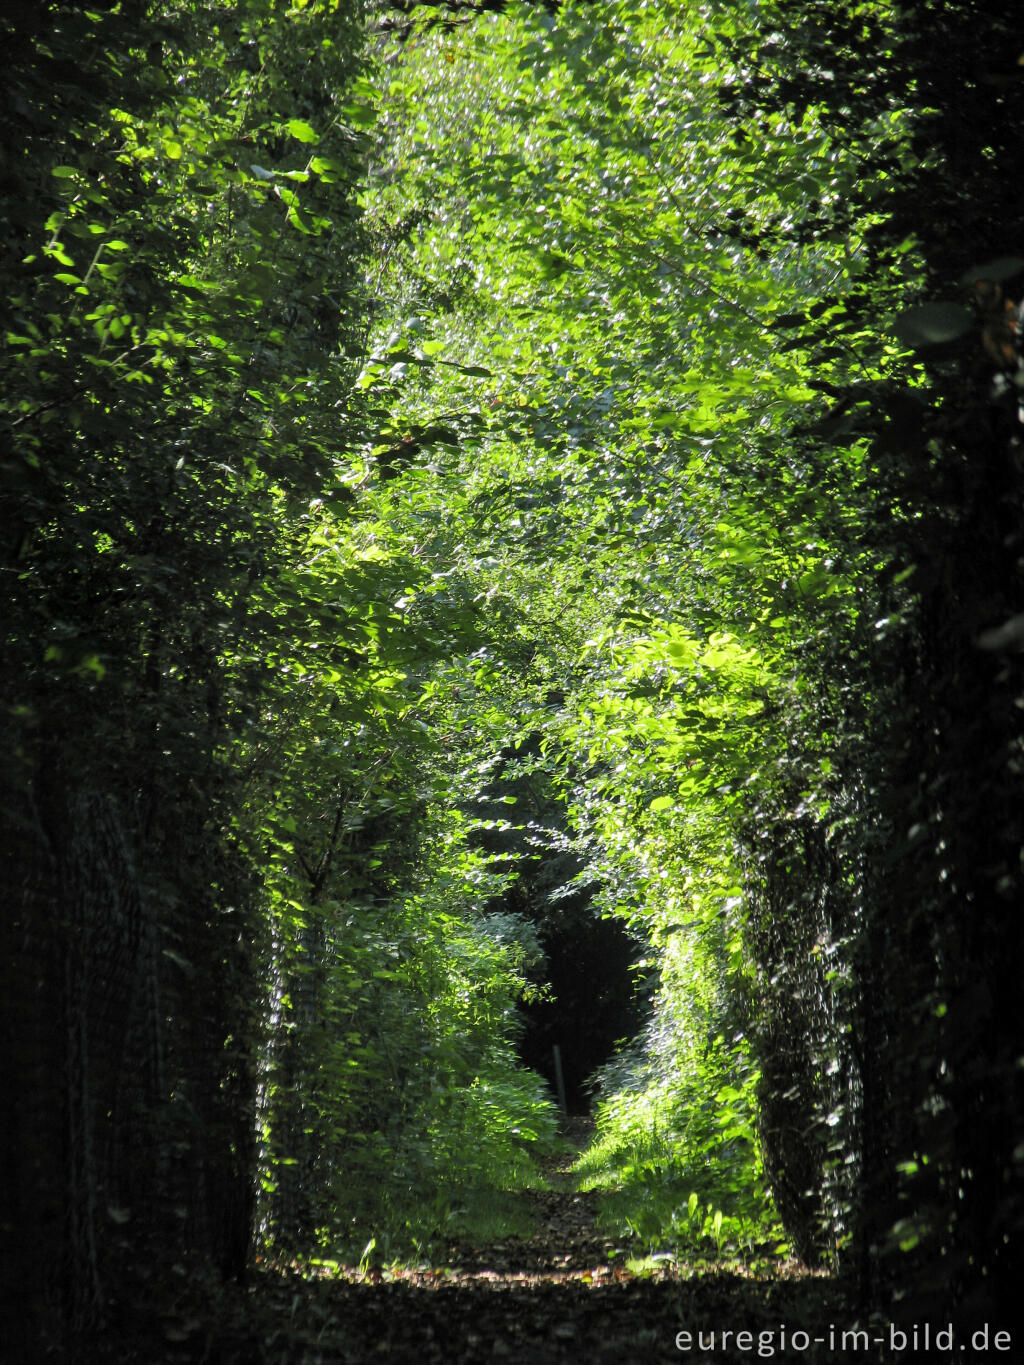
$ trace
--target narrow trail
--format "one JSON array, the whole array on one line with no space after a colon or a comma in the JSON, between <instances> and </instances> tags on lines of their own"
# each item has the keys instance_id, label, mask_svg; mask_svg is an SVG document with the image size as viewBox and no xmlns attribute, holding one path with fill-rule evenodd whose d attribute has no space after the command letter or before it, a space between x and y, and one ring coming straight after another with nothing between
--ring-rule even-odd
<instances>
[{"instance_id":1,"label":"narrow trail","mask_svg":"<svg viewBox=\"0 0 1024 1365\"><path fill-rule=\"evenodd\" d=\"M649 1274L632 1274L626 1265L628 1246L605 1235L595 1224L601 1194L575 1192L570 1172L573 1151L549 1163L545 1173L550 1189L521 1192L537 1221L533 1232L477 1246L463 1241L450 1242L445 1265L395 1270L372 1266L315 1279L262 1273L217 1330L203 1330L197 1322L161 1360L201 1361L219 1365L361 1365L378 1360L423 1365L563 1365L646 1365L664 1361L735 1362L767 1357L757 1349L760 1332L779 1360L857 1360L813 1345L814 1337L827 1338L829 1322L842 1322L838 1296L829 1281L780 1265L778 1273L756 1275L734 1265L688 1267L665 1261ZM777 1333L806 1328L812 1345L791 1356ZM570 1139L583 1146L586 1125L578 1121L568 1129ZM693 1333L690 1347L676 1347L679 1332ZM754 1334L748 1346L734 1334L744 1331ZM717 1333L713 1350L707 1334Z\"/></svg>"},{"instance_id":2,"label":"narrow trail","mask_svg":"<svg viewBox=\"0 0 1024 1365\"><path fill-rule=\"evenodd\" d=\"M528 1236L514 1236L482 1246L456 1241L450 1244L446 1277L451 1284L492 1286L580 1283L589 1284L602 1278L625 1279L626 1246L597 1230L597 1218L601 1196L596 1192L579 1192L570 1171L576 1157L592 1136L594 1126L589 1119L573 1118L563 1124L563 1134L572 1145L571 1149L540 1164L549 1188L522 1190L516 1197L528 1210L536 1229Z\"/></svg>"}]
</instances>

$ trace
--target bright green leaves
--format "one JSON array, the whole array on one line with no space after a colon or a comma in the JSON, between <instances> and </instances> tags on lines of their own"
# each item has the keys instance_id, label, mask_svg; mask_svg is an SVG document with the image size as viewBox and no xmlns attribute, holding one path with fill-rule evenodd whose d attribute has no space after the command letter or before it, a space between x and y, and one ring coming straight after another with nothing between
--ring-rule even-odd
<instances>
[{"instance_id":1,"label":"bright green leaves","mask_svg":"<svg viewBox=\"0 0 1024 1365\"><path fill-rule=\"evenodd\" d=\"M656 866L712 858L722 871L722 886L733 884L729 815L752 776L770 762L771 746L762 722L767 702L779 686L770 668L753 647L729 632L716 632L703 641L681 627L670 625L644 635L606 643L614 668L601 695L586 698L577 717L578 742L588 744L588 763L599 766L602 801L589 808L606 847ZM645 911L649 915L663 898L663 888L649 886ZM709 905L716 901L718 876L704 877L704 894ZM659 818L653 822L637 815L636 798L643 797L647 815ZM675 913L675 896L668 896L665 913ZM682 884L692 880L679 869ZM636 844L639 838L647 848L641 853Z\"/></svg>"},{"instance_id":2,"label":"bright green leaves","mask_svg":"<svg viewBox=\"0 0 1024 1365\"><path fill-rule=\"evenodd\" d=\"M455 582L472 597L481 655L434 674L436 714L459 752L475 729L498 748L514 734L542 732L545 773L558 774L588 867L608 909L644 926L664 974L659 1010L698 1009L709 1028L728 1016L728 991L749 989L752 959L742 926L749 877L743 843L763 820L828 819L841 766L807 660L827 640L839 651L858 628L875 471L859 415L886 386L896 352L845 301L870 262L865 237L881 213L851 218L849 205L861 191L885 199L887 185L864 185L866 161L904 149L908 122L894 105L864 133L836 126L819 100L762 110L749 52L776 78L801 42L731 3L695 9L604 3L562 8L555 23L531 5L424 32L389 58L366 204L374 248L365 283L377 310L358 386L381 411L377 438L366 452L366 505L429 564L433 583ZM722 1097L704 1132L750 1133L754 1083L729 1084L730 1053L714 1091ZM691 1038L660 1074L702 1074L698 1044ZM850 427L827 453L810 435L817 419ZM450 428L460 439L427 445L422 432ZM712 1235L724 1205L698 1204ZM453 770L455 793L472 780Z\"/></svg>"},{"instance_id":3,"label":"bright green leaves","mask_svg":"<svg viewBox=\"0 0 1024 1365\"><path fill-rule=\"evenodd\" d=\"M308 123L299 119L291 119L285 125L286 130L290 136L300 143L316 145L320 140L319 133Z\"/></svg>"}]
</instances>

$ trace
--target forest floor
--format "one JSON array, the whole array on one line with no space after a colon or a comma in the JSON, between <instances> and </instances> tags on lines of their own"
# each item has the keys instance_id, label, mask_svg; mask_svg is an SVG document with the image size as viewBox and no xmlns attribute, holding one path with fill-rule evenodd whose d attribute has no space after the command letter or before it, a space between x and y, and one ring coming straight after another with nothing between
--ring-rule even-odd
<instances>
[{"instance_id":1,"label":"forest floor","mask_svg":"<svg viewBox=\"0 0 1024 1365\"><path fill-rule=\"evenodd\" d=\"M575 1361L591 1365L649 1365L661 1361L733 1362L763 1359L852 1362L876 1357L837 1349L839 1332L854 1325L844 1318L839 1292L831 1280L788 1261L753 1269L734 1262L686 1264L668 1258L637 1263L628 1245L603 1233L596 1221L601 1192L577 1192L570 1169L576 1153L569 1150L545 1166L547 1189L526 1189L518 1195L532 1214L532 1232L477 1245L464 1241L448 1242L444 1262L420 1267L325 1268L321 1275L259 1272L243 1296L222 1300L212 1314L171 1313L160 1318L158 1345L151 1316L142 1354L131 1348L117 1359L154 1365L196 1361L208 1365L356 1365L378 1361L448 1365L555 1365ZM567 1138L578 1147L586 1142L586 1121L570 1121Z\"/></svg>"}]
</instances>

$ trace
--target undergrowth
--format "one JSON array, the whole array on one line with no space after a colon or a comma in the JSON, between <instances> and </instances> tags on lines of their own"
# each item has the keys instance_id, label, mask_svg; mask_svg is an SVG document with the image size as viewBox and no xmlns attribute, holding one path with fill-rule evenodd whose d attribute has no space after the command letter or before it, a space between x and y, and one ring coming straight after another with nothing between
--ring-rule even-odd
<instances>
[{"instance_id":1,"label":"undergrowth","mask_svg":"<svg viewBox=\"0 0 1024 1365\"><path fill-rule=\"evenodd\" d=\"M597 1134L573 1167L580 1189L604 1192L599 1223L617 1236L629 1236L644 1254L674 1252L689 1256L755 1258L767 1254L786 1255L788 1248L767 1187L753 1123L753 1089L757 1075L743 1064L742 1055L719 1036L708 1045L700 1067L678 1075L649 1056L638 1053L616 1065L618 1085L597 1104Z\"/></svg>"},{"instance_id":2,"label":"undergrowth","mask_svg":"<svg viewBox=\"0 0 1024 1365\"><path fill-rule=\"evenodd\" d=\"M376 1180L352 1180L345 1210L350 1230L348 1237L324 1229L322 1253L352 1263L370 1258L381 1262L430 1259L439 1247L455 1239L477 1243L531 1232L532 1220L516 1193L545 1183L539 1162L554 1150L558 1138L555 1106L543 1094L543 1083L532 1072L510 1069L502 1076L479 1080L441 1104L418 1134L414 1126L396 1150L389 1170L374 1161Z\"/></svg>"}]
</instances>

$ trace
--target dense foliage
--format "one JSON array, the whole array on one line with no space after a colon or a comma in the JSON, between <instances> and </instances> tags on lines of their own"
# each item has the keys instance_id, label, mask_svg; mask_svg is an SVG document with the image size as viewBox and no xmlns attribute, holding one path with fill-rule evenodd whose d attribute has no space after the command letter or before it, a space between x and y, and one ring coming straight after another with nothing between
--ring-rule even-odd
<instances>
[{"instance_id":1,"label":"dense foliage","mask_svg":"<svg viewBox=\"0 0 1024 1365\"><path fill-rule=\"evenodd\" d=\"M357 9L334 3L283 8L258 2L231 6L43 6L4 19L14 78L7 91L4 180L5 853L11 890L3 940L5 1063L18 1117L3 1133L13 1195L5 1214L5 1316L28 1336L88 1328L142 1247L147 1277L173 1265L241 1274L258 1235L273 1249L369 1238L380 1223L400 1228L427 1188L435 1223L484 1171L512 1181L518 1153L552 1124L537 1079L517 1073L509 1053L520 966L476 917L478 868L455 813L429 813L447 779L419 761L434 712L423 690L432 660L472 645L467 613L441 603L430 629L410 627L396 603L426 575L397 536L352 513L369 415L354 384L365 345L356 193L372 111Z\"/></svg>"},{"instance_id":2,"label":"dense foliage","mask_svg":"<svg viewBox=\"0 0 1024 1365\"><path fill-rule=\"evenodd\" d=\"M598 1137L578 1167L584 1185L615 1188L608 1214L647 1245L741 1254L781 1247L840 1273L865 1309L994 1321L1012 1291L1021 1214L1020 1035L1013 1017L1021 947L1021 679L1020 190L1011 168L1024 97L1010 10L800 0L422 6L323 0L82 4L22 6L0 21L8 53L2 197L5 854L11 871L2 945L6 1089L19 1100L2 1142L13 1195L4 1213L4 1308L29 1343L64 1341L101 1321L116 1284L129 1273L242 1276L248 1261L400 1255L488 1221L554 1138L554 1104L516 1054L531 1009L563 1009L565 1036L630 1034L595 1078ZM600 915L622 924L604 975L580 945L580 988L565 969L574 937L603 943ZM633 992L612 959L636 945Z\"/></svg>"}]
</instances>

